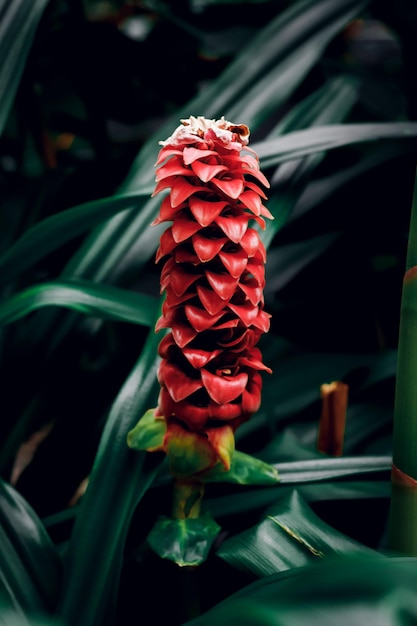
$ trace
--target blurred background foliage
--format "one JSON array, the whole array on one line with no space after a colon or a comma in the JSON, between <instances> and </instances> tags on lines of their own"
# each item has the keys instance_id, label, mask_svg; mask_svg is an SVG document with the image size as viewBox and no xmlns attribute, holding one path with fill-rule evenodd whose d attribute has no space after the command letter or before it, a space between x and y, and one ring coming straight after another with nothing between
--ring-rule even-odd
<instances>
[{"instance_id":1,"label":"blurred background foliage","mask_svg":"<svg viewBox=\"0 0 417 626\"><path fill-rule=\"evenodd\" d=\"M0 0L0 187L0 294L2 404L0 466L4 492L0 506L6 550L1 558L5 616L11 604L30 620L40 612L71 626L132 623L139 587L145 612L179 625L257 578L308 565L317 559L276 534L270 517L286 510L288 529L304 520L299 532L320 553L374 552L383 547L386 514L389 504L389 472L400 301L416 164L417 98L415 75L417 11L414 1L362 0L180 0L176 2L121 0ZM159 269L153 261L161 230L149 227L161 199L151 199L158 145L188 116L221 117L251 126L251 142L271 183L268 206L275 218L262 237L268 246L266 308L272 315L272 329L260 347L274 375L264 378L262 410L237 432L237 448L277 465L284 483L275 489L209 485L206 504L223 528L213 555L197 574L178 570L150 554L143 540L158 514L170 508L169 479L147 460L127 450L124 437L143 411L156 404L154 323L159 306ZM338 379L350 385L343 458L336 460L316 450L321 406L320 385ZM261 623L306 624L287 607L280 617L268 602ZM201 596L200 609L189 601ZM89 599L83 593L83 584L89 584Z\"/></svg>"}]
</instances>

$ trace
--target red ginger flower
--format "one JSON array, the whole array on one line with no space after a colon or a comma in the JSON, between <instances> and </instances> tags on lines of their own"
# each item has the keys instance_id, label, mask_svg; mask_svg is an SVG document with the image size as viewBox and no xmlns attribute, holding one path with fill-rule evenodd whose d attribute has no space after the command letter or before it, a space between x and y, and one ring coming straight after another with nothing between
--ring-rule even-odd
<instances>
[{"instance_id":1,"label":"red ginger flower","mask_svg":"<svg viewBox=\"0 0 417 626\"><path fill-rule=\"evenodd\" d=\"M170 188L169 193L163 200L154 225L167 221L172 223L162 235L155 262L164 261L161 273L161 292L166 294L161 316L155 330L171 329L159 344L160 365L157 376L161 387L156 419L165 419L166 427L163 448L170 458L172 473L178 477L194 475L209 468L219 461L229 470L235 428L259 409L262 383L260 371L272 371L262 363L260 350L256 346L261 335L268 331L270 315L264 311L263 287L266 253L257 231L248 225L253 219L265 229L264 217L273 218L263 202L266 197L259 184L269 188L269 183L260 170L257 155L247 147L249 131L246 125L234 125L222 118L218 121L192 117L182 123L162 145L157 162L156 187L153 195Z\"/></svg>"}]
</instances>

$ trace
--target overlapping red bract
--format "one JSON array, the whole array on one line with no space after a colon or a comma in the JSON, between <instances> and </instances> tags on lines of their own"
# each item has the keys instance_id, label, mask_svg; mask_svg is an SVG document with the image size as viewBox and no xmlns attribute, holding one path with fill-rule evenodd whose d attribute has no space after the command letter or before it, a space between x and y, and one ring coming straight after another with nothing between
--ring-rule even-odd
<instances>
[{"instance_id":1,"label":"overlapping red bract","mask_svg":"<svg viewBox=\"0 0 417 626\"><path fill-rule=\"evenodd\" d=\"M168 434L171 425L206 437L215 450L215 457L227 464L220 451L216 429L220 433L232 430L258 410L261 398L261 371L271 371L263 364L260 351L256 346L261 335L269 330L269 315L264 310L263 288L265 283L264 268L266 253L257 231L250 225L254 220L264 229L265 219L273 217L263 203L266 197L260 185L269 187L268 181L260 171L257 156L246 147L250 130L244 125L233 125L222 118L218 121L192 117L183 123L163 145L158 156L155 194L168 189L169 193L162 201L159 215L152 223L173 222L161 236L156 262L164 261L161 273L161 290L166 296L156 330L171 329L158 346L162 360L157 374L161 389L156 415L165 417Z\"/></svg>"}]
</instances>

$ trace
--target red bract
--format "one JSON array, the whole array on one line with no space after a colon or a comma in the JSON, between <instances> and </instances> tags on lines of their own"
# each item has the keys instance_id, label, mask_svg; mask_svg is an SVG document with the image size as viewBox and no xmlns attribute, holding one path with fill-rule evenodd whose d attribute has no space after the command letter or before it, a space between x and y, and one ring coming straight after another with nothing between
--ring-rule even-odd
<instances>
[{"instance_id":1,"label":"red bract","mask_svg":"<svg viewBox=\"0 0 417 626\"><path fill-rule=\"evenodd\" d=\"M169 189L169 194L163 199L159 215L152 223L173 222L161 236L156 262L164 261L161 273L161 292L166 294L161 316L155 330L171 329L158 346L162 360L157 374L161 389L156 417L166 420L167 429L163 449L171 455L170 441L175 440L175 453L178 457L179 441L186 441L188 447L194 443L206 461L197 464L194 469L200 472L220 460L227 469L230 464L230 439L237 426L259 409L262 383L260 371L271 372L262 362L261 354L256 345L261 335L269 330L269 315L264 310L263 288L266 253L257 231L249 225L254 220L264 229L264 218L273 218L263 203L266 197L260 185L270 187L261 171L255 153L247 148L249 129L244 125L233 125L222 118L218 121L192 117L183 121L170 138L164 141L158 157L155 194ZM178 462L170 463L174 473L181 474Z\"/></svg>"}]
</instances>

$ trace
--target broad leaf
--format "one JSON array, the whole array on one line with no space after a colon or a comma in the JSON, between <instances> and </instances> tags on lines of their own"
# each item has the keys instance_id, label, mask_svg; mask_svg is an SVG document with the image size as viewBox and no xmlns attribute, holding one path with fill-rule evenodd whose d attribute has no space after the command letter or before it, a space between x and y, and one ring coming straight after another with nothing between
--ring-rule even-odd
<instances>
[{"instance_id":1,"label":"broad leaf","mask_svg":"<svg viewBox=\"0 0 417 626\"><path fill-rule=\"evenodd\" d=\"M316 516L295 489L291 494L278 498L275 504L269 509L260 523L226 540L216 554L236 568L252 573L260 577L269 575L287 569L304 566L317 560L337 554L365 554L374 552L334 529Z\"/></svg>"}]
</instances>

